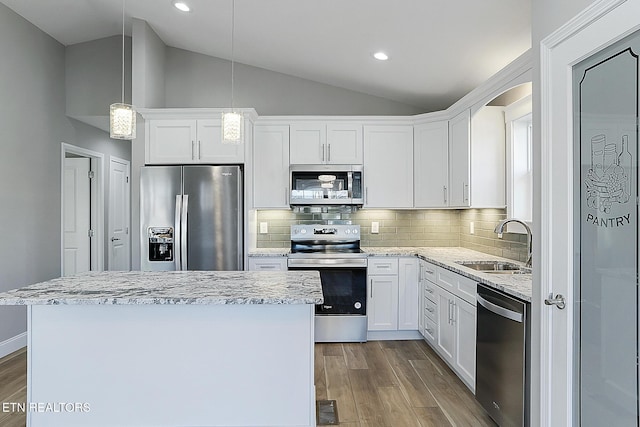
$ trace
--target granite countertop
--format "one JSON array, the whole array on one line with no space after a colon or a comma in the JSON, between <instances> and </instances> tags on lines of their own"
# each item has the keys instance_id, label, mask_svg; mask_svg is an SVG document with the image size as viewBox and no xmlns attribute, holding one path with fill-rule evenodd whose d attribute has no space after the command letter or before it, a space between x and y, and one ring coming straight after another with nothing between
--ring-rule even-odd
<instances>
[{"instance_id":1,"label":"granite countertop","mask_svg":"<svg viewBox=\"0 0 640 427\"><path fill-rule=\"evenodd\" d=\"M368 257L388 256L393 257L409 257L416 256L439 266L450 270L499 290L524 301L531 302L532 292L532 274L493 274L480 272L460 265L455 261L503 261L525 266L520 262L460 247L361 247ZM248 255L253 257L264 256L287 256L289 248L259 248Z\"/></svg>"},{"instance_id":2,"label":"granite countertop","mask_svg":"<svg viewBox=\"0 0 640 427\"><path fill-rule=\"evenodd\" d=\"M272 272L222 271L182 271L148 272L132 271L134 272L94 272L73 276L54 279L0 294L0 305L179 305L269 304L273 305L286 304L320 304L324 302L319 274L318 271Z\"/></svg>"}]
</instances>

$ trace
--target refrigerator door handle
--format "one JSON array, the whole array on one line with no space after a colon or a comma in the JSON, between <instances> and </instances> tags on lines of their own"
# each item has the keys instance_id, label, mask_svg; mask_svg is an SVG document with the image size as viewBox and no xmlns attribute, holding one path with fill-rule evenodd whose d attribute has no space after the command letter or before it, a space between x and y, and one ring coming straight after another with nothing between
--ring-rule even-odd
<instances>
[{"instance_id":1,"label":"refrigerator door handle","mask_svg":"<svg viewBox=\"0 0 640 427\"><path fill-rule=\"evenodd\" d=\"M182 197L181 227L180 241L181 251L181 270L188 270L188 261L187 238L188 212L188 200L189 196L185 194Z\"/></svg>"},{"instance_id":2,"label":"refrigerator door handle","mask_svg":"<svg viewBox=\"0 0 640 427\"><path fill-rule=\"evenodd\" d=\"M175 204L174 229L174 248L175 266L175 270L181 270L181 245L178 241L181 235L181 219L180 221L182 206L182 195L176 195Z\"/></svg>"}]
</instances>

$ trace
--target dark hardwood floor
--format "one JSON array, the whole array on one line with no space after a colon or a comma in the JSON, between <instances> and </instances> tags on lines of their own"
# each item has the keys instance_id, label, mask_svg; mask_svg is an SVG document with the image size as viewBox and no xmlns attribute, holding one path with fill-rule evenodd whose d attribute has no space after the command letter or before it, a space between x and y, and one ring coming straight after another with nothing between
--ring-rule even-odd
<instances>
[{"instance_id":1,"label":"dark hardwood floor","mask_svg":"<svg viewBox=\"0 0 640 427\"><path fill-rule=\"evenodd\" d=\"M316 396L317 400L336 399L340 425L354 427L387 426L391 427L414 426L418 427L437 426L495 426L466 387L440 358L422 341L372 341L365 343L315 344L315 374ZM26 402L26 348L0 359L0 427L24 427L26 418L22 412L2 412L2 402Z\"/></svg>"}]
</instances>

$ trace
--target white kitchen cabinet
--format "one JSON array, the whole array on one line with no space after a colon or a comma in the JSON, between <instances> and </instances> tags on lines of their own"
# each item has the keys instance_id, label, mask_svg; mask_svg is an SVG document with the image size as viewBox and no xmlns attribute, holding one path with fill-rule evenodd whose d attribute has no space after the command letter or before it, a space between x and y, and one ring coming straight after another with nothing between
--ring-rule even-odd
<instances>
[{"instance_id":1,"label":"white kitchen cabinet","mask_svg":"<svg viewBox=\"0 0 640 427\"><path fill-rule=\"evenodd\" d=\"M248 267L249 271L287 271L287 258L283 256L271 257L251 257L251 255L248 259Z\"/></svg>"},{"instance_id":2,"label":"white kitchen cabinet","mask_svg":"<svg viewBox=\"0 0 640 427\"><path fill-rule=\"evenodd\" d=\"M398 263L398 330L419 330L419 323L418 318L420 313L419 309L420 301L419 283L418 276L418 259L414 257L409 258L399 258Z\"/></svg>"},{"instance_id":3,"label":"white kitchen cabinet","mask_svg":"<svg viewBox=\"0 0 640 427\"><path fill-rule=\"evenodd\" d=\"M368 281L367 315L368 319L368 330L373 331L393 331L398 330L398 258L388 257L382 257L378 259L371 257L368 261L367 277Z\"/></svg>"},{"instance_id":4,"label":"white kitchen cabinet","mask_svg":"<svg viewBox=\"0 0 640 427\"><path fill-rule=\"evenodd\" d=\"M471 121L470 110L468 109L460 113L449 121L449 206L454 207L470 207L470 195L469 191L470 179L470 139Z\"/></svg>"},{"instance_id":5,"label":"white kitchen cabinet","mask_svg":"<svg viewBox=\"0 0 640 427\"><path fill-rule=\"evenodd\" d=\"M255 125L254 130L253 163L253 207L257 209L289 209L289 126L281 125Z\"/></svg>"},{"instance_id":6,"label":"white kitchen cabinet","mask_svg":"<svg viewBox=\"0 0 640 427\"><path fill-rule=\"evenodd\" d=\"M365 208L413 208L413 125L373 125L364 127L364 158Z\"/></svg>"},{"instance_id":7,"label":"white kitchen cabinet","mask_svg":"<svg viewBox=\"0 0 640 427\"><path fill-rule=\"evenodd\" d=\"M476 307L461 299L456 296L454 306L454 320L456 340L456 348L454 365L458 375L467 385L475 393L476 345Z\"/></svg>"},{"instance_id":8,"label":"white kitchen cabinet","mask_svg":"<svg viewBox=\"0 0 640 427\"><path fill-rule=\"evenodd\" d=\"M449 166L449 159L448 120L433 122L414 126L414 208L439 208L448 206Z\"/></svg>"},{"instance_id":9,"label":"white kitchen cabinet","mask_svg":"<svg viewBox=\"0 0 640 427\"><path fill-rule=\"evenodd\" d=\"M485 106L476 112L471 119L471 155L470 206L476 208L504 208L506 204L506 144L504 108L497 106Z\"/></svg>"},{"instance_id":10,"label":"white kitchen cabinet","mask_svg":"<svg viewBox=\"0 0 640 427\"><path fill-rule=\"evenodd\" d=\"M290 125L290 164L363 164L363 150L362 127L361 123L295 123Z\"/></svg>"},{"instance_id":11,"label":"white kitchen cabinet","mask_svg":"<svg viewBox=\"0 0 640 427\"><path fill-rule=\"evenodd\" d=\"M244 164L244 144L223 144L221 134L221 119L151 119L148 124L149 128L147 141L146 164Z\"/></svg>"}]
</instances>

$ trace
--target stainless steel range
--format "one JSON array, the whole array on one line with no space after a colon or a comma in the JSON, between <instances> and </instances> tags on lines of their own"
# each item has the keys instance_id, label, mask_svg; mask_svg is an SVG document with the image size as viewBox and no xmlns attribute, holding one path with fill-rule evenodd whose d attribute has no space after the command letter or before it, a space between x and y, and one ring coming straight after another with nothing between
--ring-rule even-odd
<instances>
[{"instance_id":1,"label":"stainless steel range","mask_svg":"<svg viewBox=\"0 0 640 427\"><path fill-rule=\"evenodd\" d=\"M363 342L367 340L367 326L366 305L367 295L366 280L367 258L360 248L360 225L291 225L291 253L288 258L288 270L318 270L320 273L325 303L316 306L315 329L315 342Z\"/></svg>"}]
</instances>

